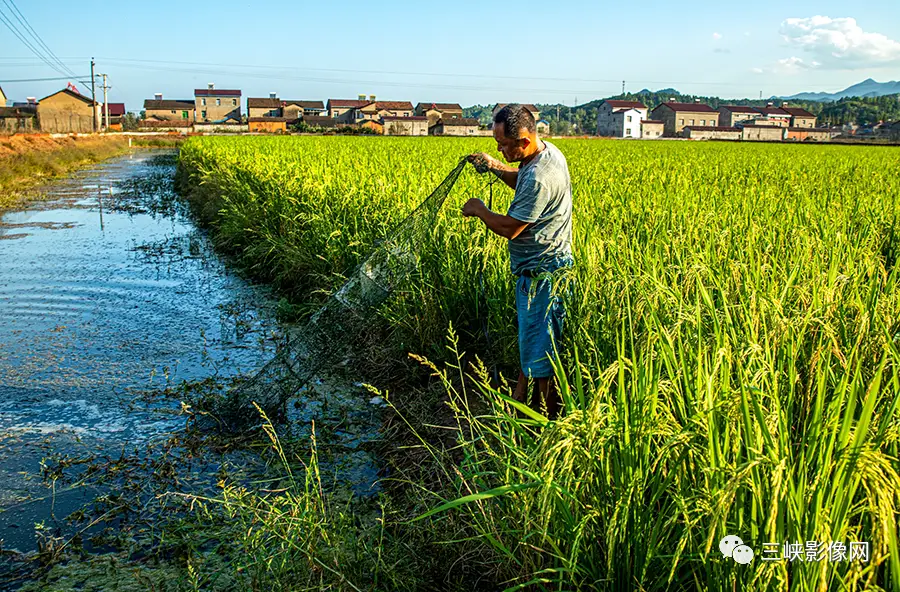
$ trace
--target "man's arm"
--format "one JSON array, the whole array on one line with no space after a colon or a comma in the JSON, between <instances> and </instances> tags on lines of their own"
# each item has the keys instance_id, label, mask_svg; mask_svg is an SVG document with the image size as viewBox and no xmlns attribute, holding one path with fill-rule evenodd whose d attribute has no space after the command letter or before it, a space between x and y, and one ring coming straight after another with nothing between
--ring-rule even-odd
<instances>
[{"instance_id":1,"label":"man's arm","mask_svg":"<svg viewBox=\"0 0 900 592\"><path fill-rule=\"evenodd\" d=\"M516 219L509 216L496 213L487 208L481 199L471 198L464 205L462 209L462 215L469 217L476 217L482 220L489 229L496 234L504 238L511 240L517 237L530 224Z\"/></svg>"},{"instance_id":2,"label":"man's arm","mask_svg":"<svg viewBox=\"0 0 900 592\"><path fill-rule=\"evenodd\" d=\"M481 173L489 171L500 179L511 188L515 190L518 176L518 169L504 164L498 160L484 153L477 153L469 156L468 160L475 165L476 170Z\"/></svg>"}]
</instances>

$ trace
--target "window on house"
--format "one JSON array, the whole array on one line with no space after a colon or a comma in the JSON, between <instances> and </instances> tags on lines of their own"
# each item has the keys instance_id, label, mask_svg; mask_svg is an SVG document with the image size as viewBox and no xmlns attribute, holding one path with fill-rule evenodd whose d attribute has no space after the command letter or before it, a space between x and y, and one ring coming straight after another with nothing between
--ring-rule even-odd
<instances>
[{"instance_id":1,"label":"window on house","mask_svg":"<svg viewBox=\"0 0 900 592\"><path fill-rule=\"evenodd\" d=\"M217 97L216 102L216 106L220 106L221 104L221 99L218 99Z\"/></svg>"},{"instance_id":2,"label":"window on house","mask_svg":"<svg viewBox=\"0 0 900 592\"><path fill-rule=\"evenodd\" d=\"M689 119L689 125L693 126L695 124L695 120L691 119L690 121Z\"/></svg>"},{"instance_id":3,"label":"window on house","mask_svg":"<svg viewBox=\"0 0 900 592\"><path fill-rule=\"evenodd\" d=\"M684 119L679 119L679 125L684 125L685 122Z\"/></svg>"},{"instance_id":4,"label":"window on house","mask_svg":"<svg viewBox=\"0 0 900 592\"><path fill-rule=\"evenodd\" d=\"M171 110L171 113L174 114L177 112L175 110Z\"/></svg>"},{"instance_id":5,"label":"window on house","mask_svg":"<svg viewBox=\"0 0 900 592\"><path fill-rule=\"evenodd\" d=\"M632 116L627 116L627 122L632 122Z\"/></svg>"},{"instance_id":6,"label":"window on house","mask_svg":"<svg viewBox=\"0 0 900 592\"><path fill-rule=\"evenodd\" d=\"M188 112L186 111L182 111L182 117L183 119L187 119L188 117Z\"/></svg>"},{"instance_id":7,"label":"window on house","mask_svg":"<svg viewBox=\"0 0 900 592\"><path fill-rule=\"evenodd\" d=\"M237 101L236 99L232 99L232 105L235 106L237 105Z\"/></svg>"},{"instance_id":8,"label":"window on house","mask_svg":"<svg viewBox=\"0 0 900 592\"><path fill-rule=\"evenodd\" d=\"M701 126L705 126L706 124L706 120L700 120L700 124Z\"/></svg>"},{"instance_id":9,"label":"window on house","mask_svg":"<svg viewBox=\"0 0 900 592\"><path fill-rule=\"evenodd\" d=\"M207 118L207 111L205 110L204 109L201 113L202 118L205 119Z\"/></svg>"},{"instance_id":10,"label":"window on house","mask_svg":"<svg viewBox=\"0 0 900 592\"><path fill-rule=\"evenodd\" d=\"M625 131L625 135L629 137L632 136L632 130L629 128L628 127Z\"/></svg>"},{"instance_id":11,"label":"window on house","mask_svg":"<svg viewBox=\"0 0 900 592\"><path fill-rule=\"evenodd\" d=\"M206 99L204 98L202 99L201 100L201 104L204 106L206 106Z\"/></svg>"}]
</instances>

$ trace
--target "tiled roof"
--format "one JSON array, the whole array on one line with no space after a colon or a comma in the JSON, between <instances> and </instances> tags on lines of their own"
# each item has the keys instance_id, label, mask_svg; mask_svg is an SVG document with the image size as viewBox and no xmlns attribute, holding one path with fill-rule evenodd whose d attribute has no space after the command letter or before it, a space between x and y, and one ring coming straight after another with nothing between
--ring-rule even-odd
<instances>
[{"instance_id":1,"label":"tiled roof","mask_svg":"<svg viewBox=\"0 0 900 592\"><path fill-rule=\"evenodd\" d=\"M28 118L33 117L34 113L32 111L14 107L0 107L0 118Z\"/></svg>"},{"instance_id":2,"label":"tiled roof","mask_svg":"<svg viewBox=\"0 0 900 592\"><path fill-rule=\"evenodd\" d=\"M422 102L416 105L416 109L421 109L428 110L432 109L440 111L461 111L462 109L461 105L457 104L447 103L434 103Z\"/></svg>"},{"instance_id":3,"label":"tiled roof","mask_svg":"<svg viewBox=\"0 0 900 592\"><path fill-rule=\"evenodd\" d=\"M706 104L698 103L690 103L666 102L661 104L656 108L667 107L676 112L708 113L716 113L718 112Z\"/></svg>"},{"instance_id":4,"label":"tiled roof","mask_svg":"<svg viewBox=\"0 0 900 592\"><path fill-rule=\"evenodd\" d=\"M427 121L427 117L421 116L410 116L406 117L390 116L385 116L381 118L385 121Z\"/></svg>"},{"instance_id":5,"label":"tiled roof","mask_svg":"<svg viewBox=\"0 0 900 592\"><path fill-rule=\"evenodd\" d=\"M445 120L443 119L437 123L447 126L479 126L479 121L474 118L450 118Z\"/></svg>"},{"instance_id":6,"label":"tiled roof","mask_svg":"<svg viewBox=\"0 0 900 592\"><path fill-rule=\"evenodd\" d=\"M642 126L644 124L655 124L664 125L664 121L658 120L642 120L641 122Z\"/></svg>"},{"instance_id":7,"label":"tiled roof","mask_svg":"<svg viewBox=\"0 0 900 592\"><path fill-rule=\"evenodd\" d=\"M827 133L831 133L831 129L821 128L817 128L795 127L789 127L788 130L792 132L808 132Z\"/></svg>"},{"instance_id":8,"label":"tiled roof","mask_svg":"<svg viewBox=\"0 0 900 592\"><path fill-rule=\"evenodd\" d=\"M322 101L291 100L284 100L283 103L284 106L293 105L299 106L305 109L317 109L324 110L324 105Z\"/></svg>"},{"instance_id":9,"label":"tiled roof","mask_svg":"<svg viewBox=\"0 0 900 592\"><path fill-rule=\"evenodd\" d=\"M110 116L124 116L126 111L125 110L125 103L108 103L107 106L108 112Z\"/></svg>"},{"instance_id":10,"label":"tiled roof","mask_svg":"<svg viewBox=\"0 0 900 592\"><path fill-rule=\"evenodd\" d=\"M684 128L692 131L710 131L733 132L738 132L741 130L737 127L717 126L688 126Z\"/></svg>"},{"instance_id":11,"label":"tiled roof","mask_svg":"<svg viewBox=\"0 0 900 592\"><path fill-rule=\"evenodd\" d=\"M41 99L39 102L42 102L49 98L58 94L63 93L80 100L88 104L89 106L93 104L98 105L100 104L95 102L90 99L90 98L68 89L63 89Z\"/></svg>"},{"instance_id":12,"label":"tiled roof","mask_svg":"<svg viewBox=\"0 0 900 592\"><path fill-rule=\"evenodd\" d=\"M748 106L721 105L718 109L724 109L732 112L733 113L747 113L754 114L758 112L755 108Z\"/></svg>"},{"instance_id":13,"label":"tiled roof","mask_svg":"<svg viewBox=\"0 0 900 592\"><path fill-rule=\"evenodd\" d=\"M610 100L603 101L614 109L627 108L646 109L647 107L642 103L638 101Z\"/></svg>"},{"instance_id":14,"label":"tiled roof","mask_svg":"<svg viewBox=\"0 0 900 592\"><path fill-rule=\"evenodd\" d=\"M312 126L323 127L335 127L337 124L336 120L330 117L318 116L304 116L302 120L305 123Z\"/></svg>"},{"instance_id":15,"label":"tiled roof","mask_svg":"<svg viewBox=\"0 0 900 592\"><path fill-rule=\"evenodd\" d=\"M760 107L756 108L757 112L767 115L781 116L785 116L790 115L788 112L778 107L770 106L765 107Z\"/></svg>"},{"instance_id":16,"label":"tiled roof","mask_svg":"<svg viewBox=\"0 0 900 592\"><path fill-rule=\"evenodd\" d=\"M205 97L228 96L241 96L241 90L211 89L195 89L194 93L195 97Z\"/></svg>"},{"instance_id":17,"label":"tiled roof","mask_svg":"<svg viewBox=\"0 0 900 592\"><path fill-rule=\"evenodd\" d=\"M412 111L413 109L412 103L408 101L378 101L374 104L377 110L403 110Z\"/></svg>"},{"instance_id":18,"label":"tiled roof","mask_svg":"<svg viewBox=\"0 0 900 592\"><path fill-rule=\"evenodd\" d=\"M194 101L188 100L148 100L150 99L144 101L144 110L193 110L195 106Z\"/></svg>"},{"instance_id":19,"label":"tiled roof","mask_svg":"<svg viewBox=\"0 0 900 592\"><path fill-rule=\"evenodd\" d=\"M283 105L280 100L276 98L248 98L248 108L266 108L275 109L279 108Z\"/></svg>"},{"instance_id":20,"label":"tiled roof","mask_svg":"<svg viewBox=\"0 0 900 592\"><path fill-rule=\"evenodd\" d=\"M358 108L370 104L370 101L364 100L355 100L333 99L329 99L328 104L328 108Z\"/></svg>"},{"instance_id":21,"label":"tiled roof","mask_svg":"<svg viewBox=\"0 0 900 592\"><path fill-rule=\"evenodd\" d=\"M250 117L247 122L286 122L291 123L299 120L296 118L274 117Z\"/></svg>"},{"instance_id":22,"label":"tiled roof","mask_svg":"<svg viewBox=\"0 0 900 592\"><path fill-rule=\"evenodd\" d=\"M775 129L782 130L786 129L785 127L773 125L769 125L747 124L743 124L740 126L744 128L765 129Z\"/></svg>"},{"instance_id":23,"label":"tiled roof","mask_svg":"<svg viewBox=\"0 0 900 592\"><path fill-rule=\"evenodd\" d=\"M808 111L802 108L792 107L782 107L782 111L783 110L788 113L793 117L808 118L815 118L816 116Z\"/></svg>"}]
</instances>

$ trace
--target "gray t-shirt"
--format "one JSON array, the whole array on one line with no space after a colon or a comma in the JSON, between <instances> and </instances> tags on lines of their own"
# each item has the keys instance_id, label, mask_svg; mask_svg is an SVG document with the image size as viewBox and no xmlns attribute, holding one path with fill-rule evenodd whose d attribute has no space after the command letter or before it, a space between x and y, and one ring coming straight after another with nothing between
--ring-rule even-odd
<instances>
[{"instance_id":1,"label":"gray t-shirt","mask_svg":"<svg viewBox=\"0 0 900 592\"><path fill-rule=\"evenodd\" d=\"M572 191L570 177L565 156L551 143L544 141L546 147L526 165L519 169L514 198L506 215L531 225L508 243L512 274L519 275L525 270L543 270L558 267L559 263L571 259L572 211Z\"/></svg>"}]
</instances>

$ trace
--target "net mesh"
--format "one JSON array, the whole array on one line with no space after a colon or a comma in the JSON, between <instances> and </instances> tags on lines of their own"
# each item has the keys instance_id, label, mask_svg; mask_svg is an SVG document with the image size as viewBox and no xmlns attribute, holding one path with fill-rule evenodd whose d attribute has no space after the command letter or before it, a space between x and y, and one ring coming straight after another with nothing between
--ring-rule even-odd
<instances>
[{"instance_id":1,"label":"net mesh","mask_svg":"<svg viewBox=\"0 0 900 592\"><path fill-rule=\"evenodd\" d=\"M227 393L219 414L230 428L239 429L259 419L254 403L264 410L270 418L281 416L286 402L292 396L319 371L342 360L346 356L351 342L366 331L380 306L409 280L419 265L418 250L433 227L433 222L466 165L466 159L462 159L428 197L395 228L347 277L346 281L302 327L291 331L276 355L250 378L237 385Z\"/></svg>"}]
</instances>

